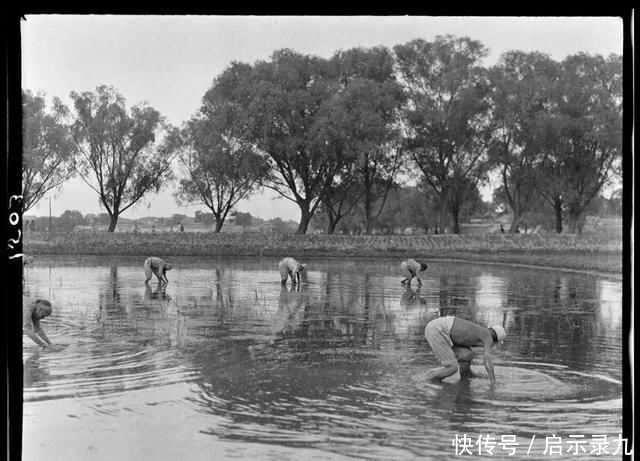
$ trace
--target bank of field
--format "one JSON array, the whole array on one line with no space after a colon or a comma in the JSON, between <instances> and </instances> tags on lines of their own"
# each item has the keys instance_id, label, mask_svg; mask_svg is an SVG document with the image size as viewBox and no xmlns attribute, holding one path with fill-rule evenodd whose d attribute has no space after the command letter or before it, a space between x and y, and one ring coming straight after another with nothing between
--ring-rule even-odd
<instances>
[{"instance_id":1,"label":"bank of field","mask_svg":"<svg viewBox=\"0 0 640 461\"><path fill-rule=\"evenodd\" d=\"M269 257L293 256L299 259L318 257L355 258L395 257L399 258L414 257L426 260L449 259L495 263L520 264L620 274L622 270L622 242L620 237L596 234L580 235L546 234L526 235L522 234L446 235L385 235L363 236L339 235L306 235L251 233L172 233L81 232L77 233L26 233L22 250L29 256L49 254L74 255L131 255L168 257L173 256L226 256Z\"/></svg>"}]
</instances>

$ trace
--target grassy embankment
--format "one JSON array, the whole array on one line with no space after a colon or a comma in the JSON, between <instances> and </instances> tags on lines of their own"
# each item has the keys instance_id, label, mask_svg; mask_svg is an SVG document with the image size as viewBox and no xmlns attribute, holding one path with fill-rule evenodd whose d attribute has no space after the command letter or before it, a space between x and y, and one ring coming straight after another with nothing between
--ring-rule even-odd
<instances>
[{"instance_id":1,"label":"grassy embankment","mask_svg":"<svg viewBox=\"0 0 640 461\"><path fill-rule=\"evenodd\" d=\"M22 249L26 255L50 254L87 255L225 256L271 257L293 256L299 259L315 257L395 257L399 258L414 257L426 260L447 259L497 263L519 264L618 274L622 273L622 244L621 237L601 234L576 235L540 234L533 235L515 234L449 235L383 235L369 236L264 234L254 233L171 233L167 232L138 234L122 232L116 233L89 232L57 234L26 233Z\"/></svg>"}]
</instances>

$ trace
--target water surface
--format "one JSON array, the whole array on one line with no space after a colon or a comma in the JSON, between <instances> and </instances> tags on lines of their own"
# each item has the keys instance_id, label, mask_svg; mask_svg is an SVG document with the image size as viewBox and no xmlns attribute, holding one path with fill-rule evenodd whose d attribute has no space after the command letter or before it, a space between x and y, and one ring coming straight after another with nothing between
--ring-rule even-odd
<instances>
[{"instance_id":1,"label":"water surface","mask_svg":"<svg viewBox=\"0 0 640 461\"><path fill-rule=\"evenodd\" d=\"M549 437L562 437L561 453L553 458L577 458L571 450L579 449L586 457L598 447L594 435L606 436L608 455L600 454L597 459L621 459L615 440L622 431L622 309L620 280L571 272L454 262L431 261L420 288L407 289L400 285L399 261L382 259L350 261L310 259L299 291L280 285L276 258L249 259L173 258L167 287L144 283L143 258L39 257L25 271L25 292L30 296L51 299L55 312L41 323L53 341L65 347L59 352L43 352L24 336L24 412L23 459L97 460L328 459L453 459L468 436L472 454L484 454L494 440L493 458L548 459ZM425 382L425 372L438 364L423 335L428 308L488 325L502 324L507 332L507 342L495 349L497 387L491 388L479 354L472 367L478 377L461 381L457 374L441 383ZM519 444L513 456L500 444L511 437Z\"/></svg>"}]
</instances>

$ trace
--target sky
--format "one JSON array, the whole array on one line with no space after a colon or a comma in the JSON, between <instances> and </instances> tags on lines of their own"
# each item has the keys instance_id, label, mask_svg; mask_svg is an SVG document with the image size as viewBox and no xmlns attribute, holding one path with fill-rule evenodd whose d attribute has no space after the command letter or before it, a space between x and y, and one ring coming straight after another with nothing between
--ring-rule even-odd
<instances>
[{"instance_id":1,"label":"sky","mask_svg":"<svg viewBox=\"0 0 640 461\"><path fill-rule=\"evenodd\" d=\"M612 53L623 55L623 20L615 17L515 17L381 16L201 16L40 15L27 15L21 26L22 87L35 93L44 92L47 98L58 97L71 107L70 92L94 91L100 85L110 85L126 98L127 108L145 102L159 111L171 124L179 126L197 113L202 98L216 77L233 61L250 63L269 58L273 51L283 48L327 58L337 51L357 47L392 46L420 38L430 41L440 34L467 37L481 42L490 50L484 65L493 65L505 51L515 50L544 52L557 61L579 52L607 56ZM80 179L76 178L51 194L51 214L57 217L66 210L80 210L83 214L105 212L100 207L97 194ZM299 221L300 213L296 204L265 190L238 204L237 209L263 219L278 217ZM176 213L193 216L196 210L208 211L204 205L177 206L171 187L157 194L151 194L124 213L121 217L170 216ZM27 215L49 216L49 196L45 196Z\"/></svg>"}]
</instances>

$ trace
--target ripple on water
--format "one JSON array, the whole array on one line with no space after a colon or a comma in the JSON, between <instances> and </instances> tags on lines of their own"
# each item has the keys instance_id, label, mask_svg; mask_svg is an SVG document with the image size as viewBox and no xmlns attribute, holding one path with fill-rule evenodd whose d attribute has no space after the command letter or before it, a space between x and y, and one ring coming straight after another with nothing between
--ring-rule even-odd
<instances>
[{"instance_id":1,"label":"ripple on water","mask_svg":"<svg viewBox=\"0 0 640 461\"><path fill-rule=\"evenodd\" d=\"M142 440L169 458L170 448L199 445L212 454L221 441L246 460L249 448L258 446L274 453L270 459L316 459L333 454L370 459L452 459L454 452L450 442L455 434L528 434L543 435L575 433L616 434L621 426L620 339L618 286L612 286L611 309L595 303L599 293L588 279L529 271L503 271L471 265L431 264L421 292L411 293L409 305L396 277L397 264L369 262L351 268L331 262L312 264L300 292L280 288L274 261L219 262L185 259L175 267L166 297L154 290L149 296L139 281L140 262L120 263L117 271L99 264L76 267L52 264L52 275L34 270L27 279L34 292L50 292L56 308L44 327L55 343L69 343L64 350L55 353L41 352L26 339L24 352L26 427L39 437L53 424L58 424L54 442L43 446L33 459L46 458L59 442L60 427L66 425L66 435L77 434L79 447L96 432L93 444L108 453L116 445L131 448ZM475 362L472 370L481 376L469 380L449 379L441 383L426 383L424 372L435 363L423 336L422 306L443 304L451 315L467 316L480 322L502 321L514 338L495 358L498 384L493 391L480 360ZM134 454L147 453L146 459L159 459L137 446ZM540 362L511 362L507 357L523 360L534 358ZM569 315L571 335L565 334ZM297 450L311 449L307 457ZM265 460L264 452L252 457ZM549 295L549 285L559 288ZM58 414L69 416L61 423ZM569 367L544 362L567 363ZM73 459L66 453L58 459Z\"/></svg>"},{"instance_id":2,"label":"ripple on water","mask_svg":"<svg viewBox=\"0 0 640 461\"><path fill-rule=\"evenodd\" d=\"M24 402L77 397L98 396L172 384L191 380L193 372L190 368L177 362L170 351L149 348L142 350L106 350L88 358L85 351L79 353L78 349L83 349L83 343L75 343L55 353L35 351L24 360Z\"/></svg>"},{"instance_id":3,"label":"ripple on water","mask_svg":"<svg viewBox=\"0 0 640 461\"><path fill-rule=\"evenodd\" d=\"M520 366L506 365L495 365L496 386L492 389L485 370L483 366L472 365L472 371L475 377L469 380L473 388L473 399L477 401L489 402L497 404L512 403L537 405L542 402L566 404L570 402L594 402L607 401L618 398L621 393L621 382L606 375L585 373L569 370L564 366L540 363L515 362ZM429 383L432 389L437 389L442 386L453 385L461 385L462 381L458 373L442 381L442 383ZM414 376L418 381L424 380L426 372Z\"/></svg>"}]
</instances>

